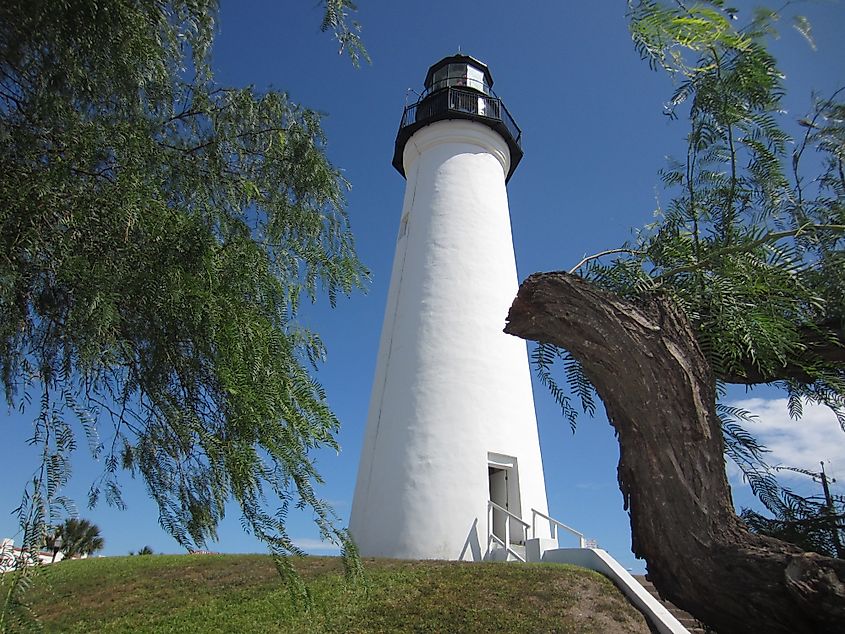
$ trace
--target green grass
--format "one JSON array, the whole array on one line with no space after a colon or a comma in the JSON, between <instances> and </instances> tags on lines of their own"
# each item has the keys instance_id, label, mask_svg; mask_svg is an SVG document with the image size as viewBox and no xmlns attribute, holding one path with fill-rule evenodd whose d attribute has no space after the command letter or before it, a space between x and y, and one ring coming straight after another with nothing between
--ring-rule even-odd
<instances>
[{"instance_id":1,"label":"green grass","mask_svg":"<svg viewBox=\"0 0 845 634\"><path fill-rule=\"evenodd\" d=\"M156 632L200 634L208 632L359 632L567 632L578 633L649 632L643 618L607 579L590 571L564 565L485 564L364 560L365 582L354 584L346 583L339 558L307 556L294 562L314 598L311 611L296 608L269 555L187 555L104 558L62 562L43 569L28 597L46 632Z\"/></svg>"}]
</instances>

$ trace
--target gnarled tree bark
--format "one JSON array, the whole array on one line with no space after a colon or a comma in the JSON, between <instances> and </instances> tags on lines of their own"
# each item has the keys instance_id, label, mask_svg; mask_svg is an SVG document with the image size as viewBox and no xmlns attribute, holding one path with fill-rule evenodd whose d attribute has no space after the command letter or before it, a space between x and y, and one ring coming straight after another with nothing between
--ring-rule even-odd
<instances>
[{"instance_id":1,"label":"gnarled tree bark","mask_svg":"<svg viewBox=\"0 0 845 634\"><path fill-rule=\"evenodd\" d=\"M734 512L725 470L722 435L715 407L715 380L685 315L668 298L654 297L636 306L571 275L558 272L531 275L522 285L508 315L507 333L567 349L581 364L605 406L620 443L619 482L631 520L634 553L647 561L650 578L661 594L722 634L737 632L786 633L841 632L845 624L845 561L804 552L792 544L750 533Z\"/></svg>"}]
</instances>

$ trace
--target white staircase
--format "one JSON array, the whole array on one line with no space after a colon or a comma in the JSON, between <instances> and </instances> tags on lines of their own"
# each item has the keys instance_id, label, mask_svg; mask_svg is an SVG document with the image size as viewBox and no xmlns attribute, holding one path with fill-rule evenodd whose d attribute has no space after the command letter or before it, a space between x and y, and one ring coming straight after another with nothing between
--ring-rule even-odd
<instances>
[{"instance_id":1,"label":"white staircase","mask_svg":"<svg viewBox=\"0 0 845 634\"><path fill-rule=\"evenodd\" d=\"M494 502L488 500L488 543L485 558L490 561L504 561L562 563L573 564L599 572L611 579L635 606L642 611L660 634L690 634L683 624L659 601L655 598L620 564L608 552L594 547L594 541L590 548L583 534L539 511L532 509L532 520L530 524ZM558 539L561 530L578 538L578 548L559 548ZM549 537L538 537L538 520L549 523Z\"/></svg>"},{"instance_id":2,"label":"white staircase","mask_svg":"<svg viewBox=\"0 0 845 634\"><path fill-rule=\"evenodd\" d=\"M535 509L532 509L532 520L530 524L507 509L488 499L488 538L485 559L493 561L541 562L544 551L558 548L558 540L561 530L578 538L578 548L585 548L586 542L583 534L568 526ZM538 531L538 525L546 522L550 525L548 531ZM540 533L549 537L539 537Z\"/></svg>"}]
</instances>

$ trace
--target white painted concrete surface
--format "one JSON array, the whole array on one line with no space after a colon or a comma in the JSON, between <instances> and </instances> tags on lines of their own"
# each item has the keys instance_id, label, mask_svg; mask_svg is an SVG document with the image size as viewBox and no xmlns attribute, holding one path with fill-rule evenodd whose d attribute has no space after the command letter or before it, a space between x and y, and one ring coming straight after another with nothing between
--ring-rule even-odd
<instances>
[{"instance_id":1,"label":"white painted concrete surface","mask_svg":"<svg viewBox=\"0 0 845 634\"><path fill-rule=\"evenodd\" d=\"M498 134L477 121L439 121L417 131L405 145L404 162L407 184L350 523L351 533L363 555L416 559L482 559L487 549L488 458L510 464L509 509L530 523L532 507L547 514L547 503L525 342L502 332L507 313L518 287L505 182L509 166L508 146Z\"/></svg>"},{"instance_id":2,"label":"white painted concrete surface","mask_svg":"<svg viewBox=\"0 0 845 634\"><path fill-rule=\"evenodd\" d=\"M633 604L639 608L651 621L661 634L689 634L688 630L621 565L608 553L602 549L563 548L544 551L542 555L542 563L567 563L597 571L608 577L617 585Z\"/></svg>"}]
</instances>

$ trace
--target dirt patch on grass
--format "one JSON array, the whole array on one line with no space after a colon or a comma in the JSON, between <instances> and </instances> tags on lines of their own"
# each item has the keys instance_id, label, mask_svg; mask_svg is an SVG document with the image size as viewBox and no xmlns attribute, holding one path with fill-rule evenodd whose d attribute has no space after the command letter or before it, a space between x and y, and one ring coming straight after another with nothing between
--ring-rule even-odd
<instances>
[{"instance_id":1,"label":"dirt patch on grass","mask_svg":"<svg viewBox=\"0 0 845 634\"><path fill-rule=\"evenodd\" d=\"M614 584L596 572L591 583L570 584L567 590L570 596L571 607L568 614L581 625L583 632L629 633L649 634L651 630L644 616L628 602Z\"/></svg>"},{"instance_id":2,"label":"dirt patch on grass","mask_svg":"<svg viewBox=\"0 0 845 634\"><path fill-rule=\"evenodd\" d=\"M466 564L451 563L393 568L389 574L397 577L392 585L380 584L387 591L372 598L360 631L426 631L501 632L524 631L541 632L650 633L644 617L626 601L612 584L601 576L567 567L502 564ZM371 573L377 579L385 571Z\"/></svg>"}]
</instances>

